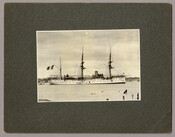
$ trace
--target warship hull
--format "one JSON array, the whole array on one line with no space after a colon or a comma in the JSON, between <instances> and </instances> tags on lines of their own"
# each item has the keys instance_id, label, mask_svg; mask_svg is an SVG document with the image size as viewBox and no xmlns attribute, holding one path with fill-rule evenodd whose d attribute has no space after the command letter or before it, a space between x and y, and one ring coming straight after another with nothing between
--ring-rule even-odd
<instances>
[{"instance_id":1,"label":"warship hull","mask_svg":"<svg viewBox=\"0 0 175 137\"><path fill-rule=\"evenodd\" d=\"M50 83L52 85L76 85L80 84L81 85L86 84L86 85L101 84L125 84L125 77L118 77L120 78L105 79L95 79L79 80L51 80Z\"/></svg>"}]
</instances>

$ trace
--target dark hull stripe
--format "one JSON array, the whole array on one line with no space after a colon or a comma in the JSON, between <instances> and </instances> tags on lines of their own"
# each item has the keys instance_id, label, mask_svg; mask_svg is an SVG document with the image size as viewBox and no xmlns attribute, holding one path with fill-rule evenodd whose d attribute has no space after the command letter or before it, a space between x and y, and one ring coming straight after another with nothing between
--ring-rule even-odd
<instances>
[{"instance_id":1,"label":"dark hull stripe","mask_svg":"<svg viewBox=\"0 0 175 137\"><path fill-rule=\"evenodd\" d=\"M50 83L50 85L92 85L105 84L125 84L125 82L118 82L114 83L87 83L83 84L79 83L69 84L62 84Z\"/></svg>"}]
</instances>

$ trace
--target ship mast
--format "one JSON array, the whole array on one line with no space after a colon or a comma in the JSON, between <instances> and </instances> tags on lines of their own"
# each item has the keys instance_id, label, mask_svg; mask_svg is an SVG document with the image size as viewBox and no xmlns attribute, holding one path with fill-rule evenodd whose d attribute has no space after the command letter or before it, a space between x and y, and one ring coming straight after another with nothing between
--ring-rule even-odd
<instances>
[{"instance_id":1,"label":"ship mast","mask_svg":"<svg viewBox=\"0 0 175 137\"><path fill-rule=\"evenodd\" d=\"M62 69L61 60L61 56L60 58L60 79L62 79Z\"/></svg>"},{"instance_id":2,"label":"ship mast","mask_svg":"<svg viewBox=\"0 0 175 137\"><path fill-rule=\"evenodd\" d=\"M85 70L84 63L85 63L84 60L84 48L82 46L82 52L81 65L81 77L82 81L84 78L83 73L84 68Z\"/></svg>"},{"instance_id":3,"label":"ship mast","mask_svg":"<svg viewBox=\"0 0 175 137\"><path fill-rule=\"evenodd\" d=\"M109 60L108 64L109 72L109 76L110 80L112 77L111 73L111 69L113 69L112 65L110 64L112 63L111 56L112 52L111 54L111 47L110 45L110 49Z\"/></svg>"}]
</instances>

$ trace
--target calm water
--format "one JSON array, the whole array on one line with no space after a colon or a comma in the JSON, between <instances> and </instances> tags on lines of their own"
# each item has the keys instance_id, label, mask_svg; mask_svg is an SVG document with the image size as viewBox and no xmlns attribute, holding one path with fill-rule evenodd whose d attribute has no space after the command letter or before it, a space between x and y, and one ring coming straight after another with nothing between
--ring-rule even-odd
<instances>
[{"instance_id":1,"label":"calm water","mask_svg":"<svg viewBox=\"0 0 175 137\"><path fill-rule=\"evenodd\" d=\"M38 85L38 102L44 102L48 101L55 102L72 102L77 101L75 102L82 101L122 101L133 100L133 101L137 100L141 100L141 93L140 86L140 82L128 82L125 84L114 84L94 85ZM124 95L124 90L125 92L127 89L127 91Z\"/></svg>"}]
</instances>

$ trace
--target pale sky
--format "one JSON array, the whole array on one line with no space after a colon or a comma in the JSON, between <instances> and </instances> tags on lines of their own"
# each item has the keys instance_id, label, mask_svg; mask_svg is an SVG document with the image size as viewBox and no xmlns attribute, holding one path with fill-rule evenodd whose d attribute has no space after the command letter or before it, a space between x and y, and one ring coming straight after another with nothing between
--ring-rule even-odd
<instances>
[{"instance_id":1,"label":"pale sky","mask_svg":"<svg viewBox=\"0 0 175 137\"><path fill-rule=\"evenodd\" d=\"M93 75L95 70L98 70L99 73L103 73L104 75L108 75L108 62L109 58L110 46L111 44L112 58L112 62L113 60L112 66L115 68L111 70L113 75L121 74L125 74L131 76L140 76L140 33L139 29L116 29L114 30L88 30L74 31L76 30L70 31L36 31L37 37L37 72L38 78L42 78L47 77L51 75L59 75L59 70L55 66L53 70L46 70L47 67L53 65L53 64L59 67L60 62L59 59L61 56L62 64L62 69L63 75L69 74L70 75L80 75L80 68L82 49L82 45L84 48L84 59L85 65L84 75Z\"/></svg>"}]
</instances>

